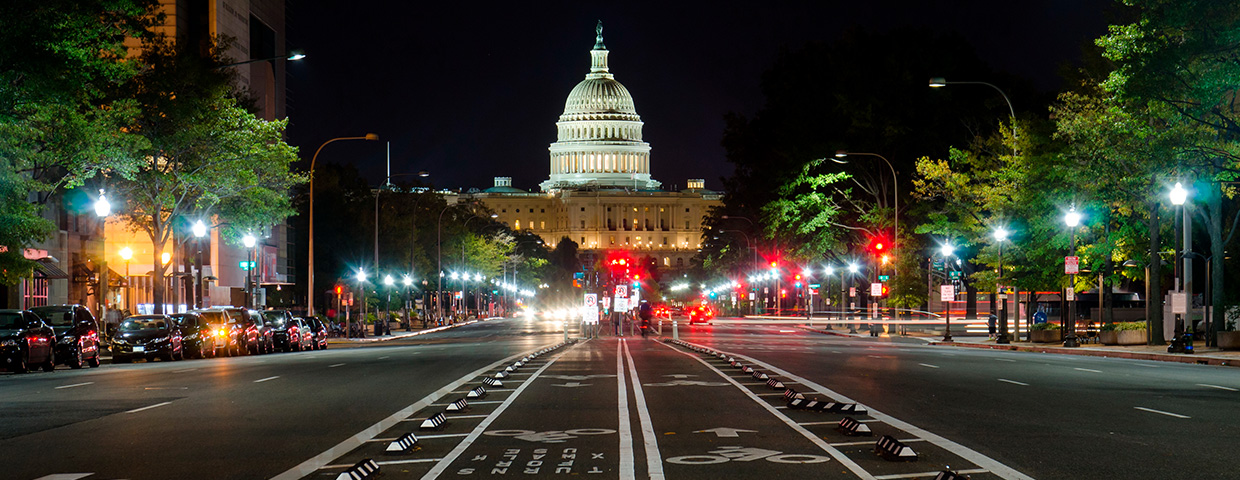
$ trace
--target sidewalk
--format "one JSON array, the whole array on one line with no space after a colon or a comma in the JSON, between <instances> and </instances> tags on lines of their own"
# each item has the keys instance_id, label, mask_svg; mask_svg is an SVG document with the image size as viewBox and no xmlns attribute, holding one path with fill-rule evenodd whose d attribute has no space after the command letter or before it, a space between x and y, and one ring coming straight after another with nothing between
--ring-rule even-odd
<instances>
[{"instance_id":1,"label":"sidewalk","mask_svg":"<svg viewBox=\"0 0 1240 480\"><path fill-rule=\"evenodd\" d=\"M1128 346L1104 345L1095 343L1083 344L1079 347L1069 348L1057 343L1035 343L1024 341L1016 342L1006 345L998 345L995 341L982 336L955 335L952 342L942 342L942 335L933 335L918 332L903 336L893 336L885 332L879 337L917 339L933 345L1059 354L1108 357L1235 367L1240 366L1240 351L1226 351L1211 347L1205 347L1201 341L1194 344L1195 354L1177 354L1167 353L1167 346L1135 345ZM870 338L869 331L850 334L845 330L831 330L816 326L801 325L800 328L824 334L841 336Z\"/></svg>"}]
</instances>

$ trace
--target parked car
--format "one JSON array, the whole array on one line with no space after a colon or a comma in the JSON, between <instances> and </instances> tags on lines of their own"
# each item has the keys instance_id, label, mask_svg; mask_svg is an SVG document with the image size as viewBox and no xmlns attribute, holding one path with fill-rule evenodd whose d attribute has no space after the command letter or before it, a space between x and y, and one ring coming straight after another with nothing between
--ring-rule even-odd
<instances>
[{"instance_id":1,"label":"parked car","mask_svg":"<svg viewBox=\"0 0 1240 480\"><path fill-rule=\"evenodd\" d=\"M237 333L238 326L231 322L231 317L221 310L213 309L206 309L204 310L195 310L191 312L199 315L211 328L214 342L216 355L232 356L238 354Z\"/></svg>"},{"instance_id":2,"label":"parked car","mask_svg":"<svg viewBox=\"0 0 1240 480\"><path fill-rule=\"evenodd\" d=\"M46 373L55 369L55 354L56 336L54 330L33 312L13 309L0 310L0 357L3 368L16 373L25 373L30 367L41 367Z\"/></svg>"},{"instance_id":3,"label":"parked car","mask_svg":"<svg viewBox=\"0 0 1240 480\"><path fill-rule=\"evenodd\" d=\"M75 369L81 368L85 364L93 368L100 366L100 334L99 325L89 310L82 305L73 304L37 307L29 309L55 331L57 341L54 355L58 362Z\"/></svg>"},{"instance_id":4,"label":"parked car","mask_svg":"<svg viewBox=\"0 0 1240 480\"><path fill-rule=\"evenodd\" d=\"M302 342L303 335L301 331L303 324L299 320L287 315L283 312L272 311L269 317L273 328L273 336L276 349L286 352L300 350Z\"/></svg>"},{"instance_id":5,"label":"parked car","mask_svg":"<svg viewBox=\"0 0 1240 480\"><path fill-rule=\"evenodd\" d=\"M153 315L139 315L127 317L119 325L112 347L112 355L113 363L124 363L136 358L144 358L149 361L159 357L165 361L181 360L184 356L182 333L175 320L168 315L157 314Z\"/></svg>"},{"instance_id":6,"label":"parked car","mask_svg":"<svg viewBox=\"0 0 1240 480\"><path fill-rule=\"evenodd\" d=\"M300 317L293 317L292 321L297 324L298 328L297 329L298 335L295 350L302 351L306 351L314 349L314 332L306 321Z\"/></svg>"},{"instance_id":7,"label":"parked car","mask_svg":"<svg viewBox=\"0 0 1240 480\"><path fill-rule=\"evenodd\" d=\"M266 322L263 312L255 310L249 310L248 315L249 319L257 330L257 347L250 353L264 354L274 352L274 331L272 326Z\"/></svg>"},{"instance_id":8,"label":"parked car","mask_svg":"<svg viewBox=\"0 0 1240 480\"><path fill-rule=\"evenodd\" d=\"M259 330L250 316L250 311L244 308L236 307L218 307L218 309L226 313L232 326L232 330L236 338L235 340L237 347L233 354L238 355L247 354L251 352L256 352L259 344Z\"/></svg>"},{"instance_id":9,"label":"parked car","mask_svg":"<svg viewBox=\"0 0 1240 480\"><path fill-rule=\"evenodd\" d=\"M176 323L182 333L182 346L185 356L196 358L214 357L216 353L216 338L212 327L200 314L191 312L170 315Z\"/></svg>"},{"instance_id":10,"label":"parked car","mask_svg":"<svg viewBox=\"0 0 1240 480\"><path fill-rule=\"evenodd\" d=\"M328 346L329 326L319 316L308 316L303 318L313 333L313 349L318 350L326 349Z\"/></svg>"},{"instance_id":11,"label":"parked car","mask_svg":"<svg viewBox=\"0 0 1240 480\"><path fill-rule=\"evenodd\" d=\"M709 306L701 305L688 309L689 322L691 325L695 323L701 323L708 324L713 319L715 314Z\"/></svg>"}]
</instances>

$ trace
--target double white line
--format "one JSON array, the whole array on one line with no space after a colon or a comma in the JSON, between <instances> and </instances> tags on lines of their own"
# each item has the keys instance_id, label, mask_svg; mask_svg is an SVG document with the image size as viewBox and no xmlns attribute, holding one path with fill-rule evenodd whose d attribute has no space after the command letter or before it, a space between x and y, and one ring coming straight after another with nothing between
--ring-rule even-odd
<instances>
[{"instance_id":1,"label":"double white line","mask_svg":"<svg viewBox=\"0 0 1240 480\"><path fill-rule=\"evenodd\" d=\"M634 362L625 340L621 339L618 343L617 352L618 405L620 445L620 478L625 480L636 479L633 440L629 413L624 365L624 359L628 359L628 371L632 381L633 390L641 428L649 478L653 480L664 480L661 456L644 395Z\"/></svg>"}]
</instances>

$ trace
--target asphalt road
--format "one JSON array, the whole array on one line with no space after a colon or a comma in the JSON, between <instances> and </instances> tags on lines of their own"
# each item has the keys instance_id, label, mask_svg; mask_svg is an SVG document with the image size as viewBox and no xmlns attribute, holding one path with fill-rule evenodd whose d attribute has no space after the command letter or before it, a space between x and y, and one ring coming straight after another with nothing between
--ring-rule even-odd
<instances>
[{"instance_id":1,"label":"asphalt road","mask_svg":"<svg viewBox=\"0 0 1240 480\"><path fill-rule=\"evenodd\" d=\"M485 322L405 340L322 351L205 360L129 364L0 377L0 451L4 451L3 479L333 478L362 459L376 460L384 478L467 478L591 476L602 478L929 478L946 467L976 478L1235 478L1227 450L1240 434L1235 409L1240 373L1232 368L930 346L915 339L851 338L809 333L787 324L718 323L678 329L681 341L727 353L724 358L653 338L603 336L538 353L563 340L555 324L513 319ZM768 387L761 373L808 397L863 406L868 411L850 416L871 429L875 436L848 436L836 428L844 414L788 409L782 388ZM919 455L915 462L885 460L873 452L876 439L891 434ZM460 411L448 411L449 405L508 367L514 370ZM385 453L391 442L412 432L419 440L408 452ZM445 422L423 430L424 420L442 412ZM726 357L757 372L744 372Z\"/></svg>"}]
</instances>

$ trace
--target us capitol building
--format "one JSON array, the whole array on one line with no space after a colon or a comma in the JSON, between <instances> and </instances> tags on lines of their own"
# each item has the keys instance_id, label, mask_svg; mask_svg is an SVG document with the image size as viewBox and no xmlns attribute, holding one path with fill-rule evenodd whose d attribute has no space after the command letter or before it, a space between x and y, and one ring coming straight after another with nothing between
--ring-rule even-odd
<instances>
[{"instance_id":1,"label":"us capitol building","mask_svg":"<svg viewBox=\"0 0 1240 480\"><path fill-rule=\"evenodd\" d=\"M541 192L528 192L511 186L511 177L496 177L493 187L460 195L458 202L480 202L499 216L495 219L516 230L528 230L539 235L548 246L553 247L565 236L577 242L581 251L626 250L637 256L652 256L662 268L685 269L700 246L703 220L710 208L721 205L720 193L704 189L704 179L689 179L685 190L667 192L650 174L651 146L642 140L642 122L629 92L610 72L600 22L594 47L590 52L591 70L570 93L557 123L558 140L550 145L550 178L539 185Z\"/></svg>"}]
</instances>

